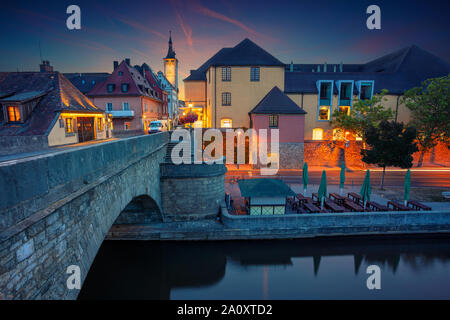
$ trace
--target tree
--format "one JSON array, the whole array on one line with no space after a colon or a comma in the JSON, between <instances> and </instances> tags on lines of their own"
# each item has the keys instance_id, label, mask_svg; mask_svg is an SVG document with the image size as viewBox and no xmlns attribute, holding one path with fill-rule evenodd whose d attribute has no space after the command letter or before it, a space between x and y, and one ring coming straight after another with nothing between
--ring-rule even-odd
<instances>
[{"instance_id":1,"label":"tree","mask_svg":"<svg viewBox=\"0 0 450 320\"><path fill-rule=\"evenodd\" d=\"M386 90L382 90L381 94L375 94L371 99L363 100L358 100L353 106L348 114L336 109L333 113L333 118L331 122L332 126L337 129L341 136L345 132L349 132L355 136L363 137L362 138L365 142L364 130L370 126L377 127L383 121L392 120L394 115L392 110L384 108L383 102L388 100L384 96L389 92Z\"/></svg>"},{"instance_id":2,"label":"tree","mask_svg":"<svg viewBox=\"0 0 450 320\"><path fill-rule=\"evenodd\" d=\"M381 183L381 189L383 189L384 185L385 170L387 166L391 166L403 168L411 168L413 159L412 154L418 151L417 145L415 141L416 137L416 129L411 126L406 126L402 123L398 123L394 121L382 121L378 127L370 126L363 131L369 148L361 151L362 161L368 164L373 164L383 168Z\"/></svg>"},{"instance_id":3,"label":"tree","mask_svg":"<svg viewBox=\"0 0 450 320\"><path fill-rule=\"evenodd\" d=\"M409 90L404 94L402 101L411 112L412 118L411 123L418 130L417 140L420 146L420 157L418 163L418 167L422 166L425 153L437 145L440 140L448 146L450 145L450 75L445 77L428 79L422 83L421 87L417 87Z\"/></svg>"}]
</instances>

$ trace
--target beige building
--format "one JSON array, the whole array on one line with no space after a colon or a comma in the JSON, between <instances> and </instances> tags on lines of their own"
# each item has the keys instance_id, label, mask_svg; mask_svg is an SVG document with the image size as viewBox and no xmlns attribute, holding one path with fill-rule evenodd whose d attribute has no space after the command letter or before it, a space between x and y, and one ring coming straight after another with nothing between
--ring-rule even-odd
<instances>
[{"instance_id":1,"label":"beige building","mask_svg":"<svg viewBox=\"0 0 450 320\"><path fill-rule=\"evenodd\" d=\"M192 107L199 115L204 127L232 127L236 128L243 127L250 128L250 122L249 113L275 85L284 91L284 81L285 65L267 52L246 38L235 47L222 49L197 70L192 70L190 76L184 80L185 86L185 101L187 107Z\"/></svg>"},{"instance_id":2,"label":"beige building","mask_svg":"<svg viewBox=\"0 0 450 320\"><path fill-rule=\"evenodd\" d=\"M104 111L99 108L76 88L60 72L54 72L50 69L39 72L12 72L5 75L0 84L0 154L6 154L26 152L40 150L49 147L103 139L108 137L105 115ZM49 67L48 62L44 66Z\"/></svg>"},{"instance_id":3,"label":"beige building","mask_svg":"<svg viewBox=\"0 0 450 320\"><path fill-rule=\"evenodd\" d=\"M407 122L410 117L409 111L399 100L406 90L420 85L422 81L430 78L448 75L450 71L449 64L437 57L415 46L405 48L364 64L284 64L250 40L246 39L232 48L223 48L196 70L192 70L190 76L184 79L186 105L191 107L200 114L204 127L250 127L249 113L271 89L277 86L306 112L304 132L305 140L325 141L337 138L330 123L333 111L337 109L348 113L358 99L369 99L386 88L389 92L383 105L392 109L398 121ZM350 140L355 137L347 136Z\"/></svg>"}]
</instances>

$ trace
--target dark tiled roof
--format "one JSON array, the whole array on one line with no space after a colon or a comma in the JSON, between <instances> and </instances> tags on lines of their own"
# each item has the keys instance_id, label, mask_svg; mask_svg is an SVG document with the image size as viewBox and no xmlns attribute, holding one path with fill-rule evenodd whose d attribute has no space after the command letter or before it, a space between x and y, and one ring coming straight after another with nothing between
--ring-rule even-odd
<instances>
[{"instance_id":1,"label":"dark tiled roof","mask_svg":"<svg viewBox=\"0 0 450 320\"><path fill-rule=\"evenodd\" d=\"M74 86L84 94L87 94L96 84L104 82L110 75L109 73L64 73L63 75L69 80L71 81Z\"/></svg>"},{"instance_id":2,"label":"dark tiled roof","mask_svg":"<svg viewBox=\"0 0 450 320\"><path fill-rule=\"evenodd\" d=\"M45 73L35 72L10 72L0 84L0 92L14 92L15 95L22 96L29 96L29 92L43 92L43 94L36 96L37 103L31 114L23 124L18 124L0 123L0 135L44 135L47 131L56 117L63 111L80 112L104 112L98 108L85 96L66 78L58 72L49 72Z\"/></svg>"},{"instance_id":3,"label":"dark tiled roof","mask_svg":"<svg viewBox=\"0 0 450 320\"><path fill-rule=\"evenodd\" d=\"M317 65L298 65L297 69L302 71L289 72L290 65L286 65L285 80L285 93L317 93L317 89L316 84L317 80L374 80L375 84L374 91L377 93L386 88L391 94L402 94L406 91L412 88L420 85L422 81L431 78L445 76L450 74L450 64L422 49L416 46L410 46L367 63L359 65L343 65L343 72L310 72L313 69L317 70ZM329 64L327 71L333 71Z\"/></svg>"},{"instance_id":4,"label":"dark tiled roof","mask_svg":"<svg viewBox=\"0 0 450 320\"><path fill-rule=\"evenodd\" d=\"M251 179L239 180L238 183L242 197L283 197L294 196L296 195L289 186L282 181L277 179L259 178L261 179Z\"/></svg>"},{"instance_id":5,"label":"dark tiled roof","mask_svg":"<svg viewBox=\"0 0 450 320\"><path fill-rule=\"evenodd\" d=\"M292 100L276 86L275 86L249 113L258 114L306 114L306 112L301 108Z\"/></svg>"},{"instance_id":6,"label":"dark tiled roof","mask_svg":"<svg viewBox=\"0 0 450 320\"><path fill-rule=\"evenodd\" d=\"M208 60L199 68L191 71L191 75L187 77L184 81L192 81L205 80L206 76L205 71L211 66L284 66L284 64L276 58L250 40L246 38L234 47L232 48L224 48L220 50L212 57Z\"/></svg>"}]
</instances>

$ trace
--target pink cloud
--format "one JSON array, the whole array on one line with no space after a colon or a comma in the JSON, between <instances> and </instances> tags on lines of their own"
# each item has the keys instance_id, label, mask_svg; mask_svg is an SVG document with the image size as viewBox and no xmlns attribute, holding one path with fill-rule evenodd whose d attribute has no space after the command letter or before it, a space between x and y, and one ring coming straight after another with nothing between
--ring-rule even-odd
<instances>
[{"instance_id":1,"label":"pink cloud","mask_svg":"<svg viewBox=\"0 0 450 320\"><path fill-rule=\"evenodd\" d=\"M247 32L251 34L256 35L257 33L256 31L246 26L246 25L239 21L207 8L203 6L198 3L196 3L193 7L195 11L204 15L210 17L230 23L235 25Z\"/></svg>"},{"instance_id":2,"label":"pink cloud","mask_svg":"<svg viewBox=\"0 0 450 320\"><path fill-rule=\"evenodd\" d=\"M177 21L181 28L185 36L187 42L192 51L193 49L192 29L188 24L187 25L184 21L181 14L180 15L179 5L180 4L173 0L170 0L170 1L175 12Z\"/></svg>"}]
</instances>

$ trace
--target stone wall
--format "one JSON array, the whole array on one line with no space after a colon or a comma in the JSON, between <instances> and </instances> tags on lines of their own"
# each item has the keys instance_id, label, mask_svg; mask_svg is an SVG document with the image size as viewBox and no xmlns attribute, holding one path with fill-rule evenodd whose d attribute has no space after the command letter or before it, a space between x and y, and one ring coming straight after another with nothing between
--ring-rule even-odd
<instances>
[{"instance_id":1,"label":"stone wall","mask_svg":"<svg viewBox=\"0 0 450 320\"><path fill-rule=\"evenodd\" d=\"M75 150L55 155L50 158L30 160L2 169L1 186L13 200L28 203L28 207L22 206L22 211L28 212L26 217L9 225L0 232L0 292L4 299L75 299L80 290L69 290L66 285L67 277L66 270L69 265L78 265L81 270L81 277L83 282L106 234L123 209L135 198L142 195L149 195L157 204L161 203L159 177L159 165L163 160L166 151L165 144L168 140L167 134L144 136L97 145L81 150ZM59 186L68 184L72 187L62 187L58 189L63 196L48 202L44 208L36 209L30 199L34 197L43 197ZM69 180L77 178L79 173L82 185L76 188ZM1 204L3 208L10 203L3 196ZM35 177L40 179L34 184Z\"/></svg>"},{"instance_id":2,"label":"stone wall","mask_svg":"<svg viewBox=\"0 0 450 320\"><path fill-rule=\"evenodd\" d=\"M304 161L308 163L309 166L340 166L344 160L347 166L358 167L364 167L361 158L360 151L362 147L362 142L354 141L350 141L347 148L344 141L305 141L304 146Z\"/></svg>"},{"instance_id":3,"label":"stone wall","mask_svg":"<svg viewBox=\"0 0 450 320\"><path fill-rule=\"evenodd\" d=\"M298 169L302 168L304 161L304 143L280 143L279 146L280 165L280 169Z\"/></svg>"},{"instance_id":4,"label":"stone wall","mask_svg":"<svg viewBox=\"0 0 450 320\"><path fill-rule=\"evenodd\" d=\"M195 220L217 216L219 212L220 204L225 195L225 177L226 169L225 165L213 164L214 165L200 164L188 164L177 165L165 163L161 165L161 184L163 217L164 221L172 221Z\"/></svg>"},{"instance_id":5,"label":"stone wall","mask_svg":"<svg viewBox=\"0 0 450 320\"><path fill-rule=\"evenodd\" d=\"M230 215L224 204L222 204L221 211L221 216L222 222L228 229L253 230L256 234L260 232L262 236L265 233L270 233L274 236L284 230L289 233L294 237L299 237L347 235L378 234L395 233L450 232L450 211L436 211L426 212L422 211L412 212L382 212L360 213L316 214L300 214L269 216L244 216Z\"/></svg>"},{"instance_id":6,"label":"stone wall","mask_svg":"<svg viewBox=\"0 0 450 320\"><path fill-rule=\"evenodd\" d=\"M309 140L304 142L304 159L308 164L310 166L340 166L343 161L345 161L346 165L352 167L364 167L365 165L362 161L362 157L360 153L363 145L361 141L350 141L347 147L343 141L335 141L331 140L327 141L313 141ZM445 144L439 143L434 149L424 155L424 165L429 165L438 164L446 166L450 166L450 150ZM420 152L413 153L413 166L417 165L420 156Z\"/></svg>"},{"instance_id":7,"label":"stone wall","mask_svg":"<svg viewBox=\"0 0 450 320\"><path fill-rule=\"evenodd\" d=\"M31 152L43 150L48 148L48 136L0 136L0 156L21 153Z\"/></svg>"}]
</instances>

